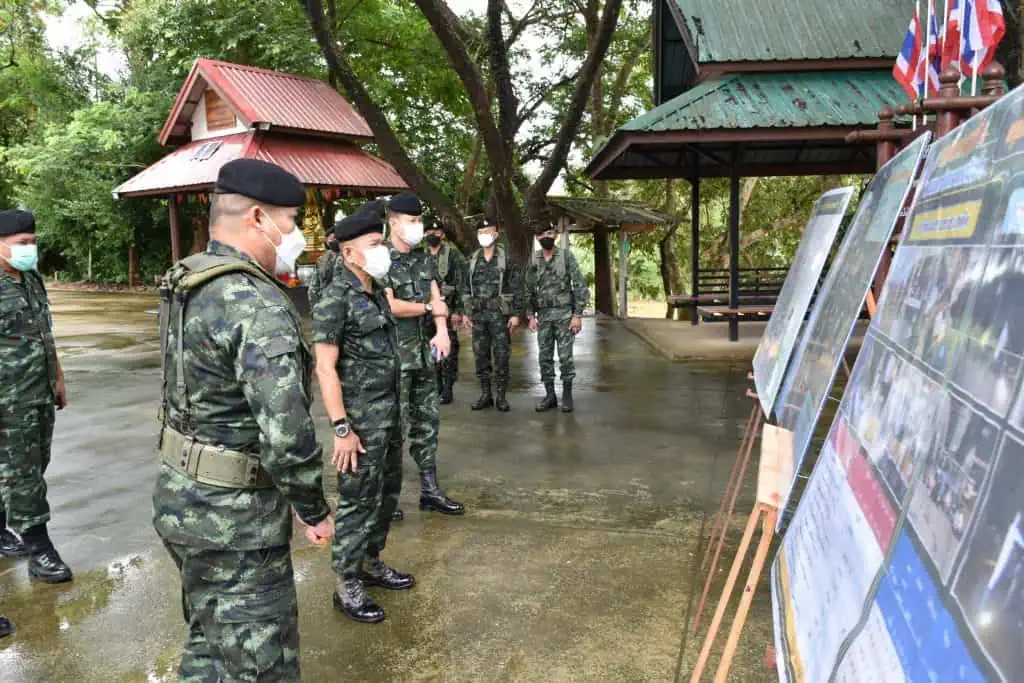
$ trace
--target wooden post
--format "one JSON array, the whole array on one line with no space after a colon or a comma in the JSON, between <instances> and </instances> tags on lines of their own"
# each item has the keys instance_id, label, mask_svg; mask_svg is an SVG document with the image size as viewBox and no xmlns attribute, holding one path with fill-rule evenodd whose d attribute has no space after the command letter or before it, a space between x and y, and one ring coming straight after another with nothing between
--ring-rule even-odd
<instances>
[{"instance_id":1,"label":"wooden post","mask_svg":"<svg viewBox=\"0 0 1024 683\"><path fill-rule=\"evenodd\" d=\"M181 252L178 199L176 194L172 194L169 199L169 223L171 246L172 264L180 260L182 256Z\"/></svg>"},{"instance_id":2,"label":"wooden post","mask_svg":"<svg viewBox=\"0 0 1024 683\"><path fill-rule=\"evenodd\" d=\"M611 316L615 316L615 311L612 281L611 262L607 228L601 225L596 225L593 232L595 271L595 308L597 312Z\"/></svg>"},{"instance_id":3,"label":"wooden post","mask_svg":"<svg viewBox=\"0 0 1024 683\"><path fill-rule=\"evenodd\" d=\"M941 72L939 79L940 83L939 99L957 98L960 94L960 73L956 67L950 66ZM953 109L943 109L938 115L936 127L936 138L942 137L956 128L959 123L959 112Z\"/></svg>"},{"instance_id":4,"label":"wooden post","mask_svg":"<svg viewBox=\"0 0 1024 683\"><path fill-rule=\"evenodd\" d=\"M700 176L696 175L691 181L691 295L695 298L699 296L700 245ZM695 303L691 309L691 324L695 326L699 324L699 316Z\"/></svg>"},{"instance_id":5,"label":"wooden post","mask_svg":"<svg viewBox=\"0 0 1024 683\"><path fill-rule=\"evenodd\" d=\"M732 153L732 161L730 171L729 202L729 307L736 310L739 305L739 277L738 273L739 261L740 199L740 179L738 170L739 154L739 147L734 147ZM728 341L737 342L738 338L739 321L737 316L732 316L729 321Z\"/></svg>"},{"instance_id":6,"label":"wooden post","mask_svg":"<svg viewBox=\"0 0 1024 683\"><path fill-rule=\"evenodd\" d=\"M620 318L624 319L628 318L628 257L629 239L627 233L620 228L619 273L619 304Z\"/></svg>"},{"instance_id":7,"label":"wooden post","mask_svg":"<svg viewBox=\"0 0 1024 683\"><path fill-rule=\"evenodd\" d=\"M132 244L129 248L128 253L128 266L127 283L129 288L132 288L136 286L139 273L138 250L136 245Z\"/></svg>"},{"instance_id":8,"label":"wooden post","mask_svg":"<svg viewBox=\"0 0 1024 683\"><path fill-rule=\"evenodd\" d=\"M895 156L896 148L896 144L894 140L890 138L880 139L876 144L876 171L881 169L890 160ZM879 114L878 131L886 134L891 133L894 129L894 111L887 105Z\"/></svg>"}]
</instances>

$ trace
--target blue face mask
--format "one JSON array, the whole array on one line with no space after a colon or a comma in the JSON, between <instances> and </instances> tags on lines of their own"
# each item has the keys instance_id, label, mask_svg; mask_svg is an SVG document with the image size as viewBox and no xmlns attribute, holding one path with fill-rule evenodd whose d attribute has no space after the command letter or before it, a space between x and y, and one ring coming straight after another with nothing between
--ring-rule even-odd
<instances>
[{"instance_id":1,"label":"blue face mask","mask_svg":"<svg viewBox=\"0 0 1024 683\"><path fill-rule=\"evenodd\" d=\"M36 269L38 262L38 251L37 246L33 244L27 245L10 245L11 254L10 258L4 258L12 267L20 271L30 271Z\"/></svg>"}]
</instances>

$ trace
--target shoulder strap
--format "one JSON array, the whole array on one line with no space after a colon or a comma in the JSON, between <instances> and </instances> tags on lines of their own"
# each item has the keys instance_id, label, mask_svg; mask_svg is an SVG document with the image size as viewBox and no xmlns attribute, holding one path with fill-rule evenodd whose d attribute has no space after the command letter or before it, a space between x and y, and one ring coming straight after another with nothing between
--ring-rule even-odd
<instances>
[{"instance_id":1,"label":"shoulder strap","mask_svg":"<svg viewBox=\"0 0 1024 683\"><path fill-rule=\"evenodd\" d=\"M443 281L447 279L448 272L449 268L450 248L447 244L441 246L438 259L438 268L437 266L439 280Z\"/></svg>"}]
</instances>

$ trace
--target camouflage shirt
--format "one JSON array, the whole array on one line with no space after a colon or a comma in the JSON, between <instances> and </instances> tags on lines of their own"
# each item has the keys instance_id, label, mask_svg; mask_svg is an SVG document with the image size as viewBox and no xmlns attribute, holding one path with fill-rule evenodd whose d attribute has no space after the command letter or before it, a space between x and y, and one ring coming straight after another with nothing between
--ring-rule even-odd
<instances>
[{"instance_id":1,"label":"camouflage shirt","mask_svg":"<svg viewBox=\"0 0 1024 683\"><path fill-rule=\"evenodd\" d=\"M418 303L429 303L431 295L431 282L438 280L432 257L423 249L414 249L404 254L389 244L392 262L389 273L381 281L382 285L393 290L394 297L400 300ZM407 318L397 318L397 334L402 370L411 370L434 367L429 344L433 317L426 315Z\"/></svg>"},{"instance_id":2,"label":"camouflage shirt","mask_svg":"<svg viewBox=\"0 0 1024 683\"><path fill-rule=\"evenodd\" d=\"M440 285L441 293L452 314L460 314L465 312L464 300L464 292L466 285L466 278L468 274L467 261L460 251L446 240L442 245L437 255L430 254L429 248L426 252L432 261L434 265Z\"/></svg>"},{"instance_id":3,"label":"camouflage shirt","mask_svg":"<svg viewBox=\"0 0 1024 683\"><path fill-rule=\"evenodd\" d=\"M56 393L57 359L50 312L46 291L41 277L34 271L24 273L21 280L0 269L0 413L5 408L53 405Z\"/></svg>"},{"instance_id":4,"label":"camouflage shirt","mask_svg":"<svg viewBox=\"0 0 1024 683\"><path fill-rule=\"evenodd\" d=\"M520 270L510 259L506 259L504 273L499 266L504 249L498 246L491 260L487 261L484 256L483 249L479 249L472 254L467 262L466 286L467 312L486 310L496 310L500 300L504 299L507 315L518 315L522 308L522 280Z\"/></svg>"},{"instance_id":5,"label":"camouflage shirt","mask_svg":"<svg viewBox=\"0 0 1024 683\"><path fill-rule=\"evenodd\" d=\"M315 270L308 286L308 295L311 308L315 306L320 295L325 288L330 284L338 258L338 254L328 249L317 261Z\"/></svg>"},{"instance_id":6,"label":"camouflage shirt","mask_svg":"<svg viewBox=\"0 0 1024 683\"><path fill-rule=\"evenodd\" d=\"M543 252L539 251L535 253L527 270L526 279L526 297L530 311L534 312L540 321L560 319L582 315L589 300L589 292L576 259L571 250L566 250L556 247L550 261L544 259Z\"/></svg>"},{"instance_id":7,"label":"camouflage shirt","mask_svg":"<svg viewBox=\"0 0 1024 683\"><path fill-rule=\"evenodd\" d=\"M330 514L322 490L322 455L310 413L311 355L301 333L297 316L284 288L245 273L232 273L221 276L192 291L184 314L183 343L185 381L190 419L186 418L186 397L176 389L178 330L173 310L167 332L165 367L168 425L204 443L260 454L263 468L270 474L275 487L262 489L232 489L203 484L162 462L154 495L155 527L165 541L207 549L249 550L287 545L292 532L291 506L306 523L315 524ZM235 249L212 240L206 253L256 262Z\"/></svg>"},{"instance_id":8,"label":"camouflage shirt","mask_svg":"<svg viewBox=\"0 0 1024 683\"><path fill-rule=\"evenodd\" d=\"M367 292L355 274L340 262L331 283L323 292L313 312L313 342L336 345L339 350L337 370L342 386L346 416L356 433L374 429L378 422L375 418L388 415L398 407L400 368L396 330L397 322L392 313L383 289L379 286L372 292Z\"/></svg>"}]
</instances>

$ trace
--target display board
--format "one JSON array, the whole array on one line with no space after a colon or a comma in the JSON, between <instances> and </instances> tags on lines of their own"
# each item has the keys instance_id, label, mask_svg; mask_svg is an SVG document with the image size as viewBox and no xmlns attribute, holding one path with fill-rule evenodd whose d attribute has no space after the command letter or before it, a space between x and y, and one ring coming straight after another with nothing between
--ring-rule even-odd
<instances>
[{"instance_id":1,"label":"display board","mask_svg":"<svg viewBox=\"0 0 1024 683\"><path fill-rule=\"evenodd\" d=\"M772 569L780 679L811 682L964 681L1018 681L1024 671L1024 404L1021 385L1024 350L1024 90L1018 89L932 145L912 212L883 295L822 452Z\"/></svg>"},{"instance_id":2,"label":"display board","mask_svg":"<svg viewBox=\"0 0 1024 683\"><path fill-rule=\"evenodd\" d=\"M856 214L843 240L813 308L806 330L799 340L775 408L779 424L793 433L793 472L797 474L811 442L818 420L881 258L888 244L926 150L931 135L925 133L884 166L871 181L862 196ZM783 492L788 499L790 488Z\"/></svg>"},{"instance_id":3,"label":"display board","mask_svg":"<svg viewBox=\"0 0 1024 683\"><path fill-rule=\"evenodd\" d=\"M854 193L855 187L845 187L823 193L815 204L802 238L774 307L772 315L753 358L753 373L757 394L765 414L770 415L796 340L807 314L808 308L846 210Z\"/></svg>"}]
</instances>

